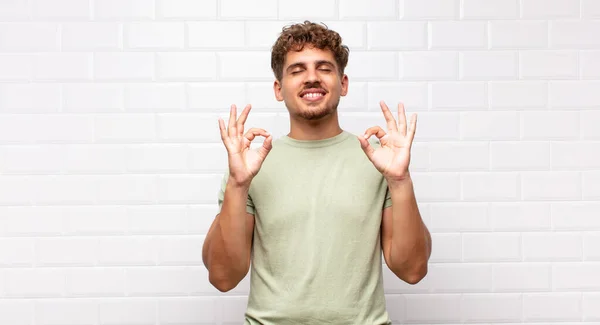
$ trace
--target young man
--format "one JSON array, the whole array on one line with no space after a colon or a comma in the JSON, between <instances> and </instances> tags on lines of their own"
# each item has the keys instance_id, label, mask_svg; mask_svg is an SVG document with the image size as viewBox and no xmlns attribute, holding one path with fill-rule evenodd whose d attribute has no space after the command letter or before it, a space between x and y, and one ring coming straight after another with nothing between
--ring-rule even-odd
<instances>
[{"instance_id":1,"label":"young man","mask_svg":"<svg viewBox=\"0 0 600 325\"><path fill-rule=\"evenodd\" d=\"M384 102L380 103L387 125L387 132L376 126L367 129L364 135L355 136L339 127L337 107L341 96L346 96L348 89L348 76L343 73L348 60L348 50L337 33L317 24L306 22L283 29L272 50L272 68L275 74L274 91L277 100L284 101L290 116L290 133L276 140L265 129L251 128L244 134L244 125L251 107L247 105L238 118L235 105L231 107L228 125L219 118L221 136L228 153L229 170L224 177L218 199L220 209L206 237L203 249L203 260L209 271L209 282L222 292L233 289L245 277L251 267L250 292L244 324L355 324L360 325L391 324L386 308L382 278L382 250L386 265L401 279L411 284L419 282L426 274L431 248L431 237L419 214L409 170L410 152L416 125L416 115L412 116L407 128L403 105L399 104L397 121ZM261 148L250 150L250 142L258 136L266 137ZM368 140L373 134L379 141Z\"/></svg>"}]
</instances>

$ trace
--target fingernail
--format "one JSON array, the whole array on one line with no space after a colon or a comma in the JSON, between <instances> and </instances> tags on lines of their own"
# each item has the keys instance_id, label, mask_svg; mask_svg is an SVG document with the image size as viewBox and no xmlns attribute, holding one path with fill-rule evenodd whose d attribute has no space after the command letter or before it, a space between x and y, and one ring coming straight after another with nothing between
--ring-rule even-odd
<instances>
[{"instance_id":1,"label":"fingernail","mask_svg":"<svg viewBox=\"0 0 600 325\"><path fill-rule=\"evenodd\" d=\"M364 138L368 138L368 135L366 134L363 135Z\"/></svg>"}]
</instances>

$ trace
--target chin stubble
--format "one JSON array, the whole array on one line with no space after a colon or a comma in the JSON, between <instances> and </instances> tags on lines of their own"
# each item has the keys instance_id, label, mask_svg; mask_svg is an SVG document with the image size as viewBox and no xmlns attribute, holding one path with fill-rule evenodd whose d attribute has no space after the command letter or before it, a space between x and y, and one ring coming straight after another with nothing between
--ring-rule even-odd
<instances>
[{"instance_id":1,"label":"chin stubble","mask_svg":"<svg viewBox=\"0 0 600 325\"><path fill-rule=\"evenodd\" d=\"M306 120L318 120L323 118L329 115L334 113L337 109L338 103L336 103L331 107L327 107L323 109L316 111L301 111L296 115Z\"/></svg>"}]
</instances>

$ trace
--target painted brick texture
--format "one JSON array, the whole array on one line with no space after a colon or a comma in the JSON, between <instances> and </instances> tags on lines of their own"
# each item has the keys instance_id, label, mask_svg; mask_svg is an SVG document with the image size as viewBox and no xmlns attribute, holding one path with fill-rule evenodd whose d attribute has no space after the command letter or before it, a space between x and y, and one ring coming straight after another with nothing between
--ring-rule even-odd
<instances>
[{"instance_id":1,"label":"painted brick texture","mask_svg":"<svg viewBox=\"0 0 600 325\"><path fill-rule=\"evenodd\" d=\"M411 167L421 212L435 242L428 276L416 286L406 285L384 268L387 303L394 324L600 324L600 0L308 0L4 0L0 2L0 325L241 325L249 288L249 276L230 292L221 293L210 285L201 257L203 239L217 210L217 191L228 160L218 132L217 116L227 118L230 104L254 106L246 125L265 128L278 137L288 130L287 110L273 97L269 50L282 26L307 19L321 21L339 32L351 49L349 66L350 94L339 103L342 127L356 134L375 124L386 127L377 102L405 102L408 113L419 113Z\"/></svg>"}]
</instances>

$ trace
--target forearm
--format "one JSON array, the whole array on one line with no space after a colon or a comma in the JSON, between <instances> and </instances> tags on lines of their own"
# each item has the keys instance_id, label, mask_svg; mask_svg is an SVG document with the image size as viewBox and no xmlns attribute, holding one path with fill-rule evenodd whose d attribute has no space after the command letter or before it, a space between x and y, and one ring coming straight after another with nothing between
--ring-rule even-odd
<instances>
[{"instance_id":1,"label":"forearm","mask_svg":"<svg viewBox=\"0 0 600 325\"><path fill-rule=\"evenodd\" d=\"M421 278L427 271L427 265L431 252L431 240L429 232L422 219L418 208L414 192L412 179L409 177L401 181L389 183L392 201L392 230L391 261L393 272L400 274L416 275Z\"/></svg>"},{"instance_id":2,"label":"forearm","mask_svg":"<svg viewBox=\"0 0 600 325\"><path fill-rule=\"evenodd\" d=\"M239 186L233 185L233 182L228 182L224 194L224 198L221 210L212 228L207 235L207 239L204 249L206 251L205 258L205 264L208 269L211 282L220 283L225 283L225 286L234 285L241 281L246 274L249 268L251 247L251 233L248 228L248 224L246 216L246 203L248 192L248 186Z\"/></svg>"}]
</instances>

